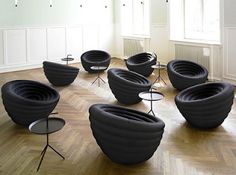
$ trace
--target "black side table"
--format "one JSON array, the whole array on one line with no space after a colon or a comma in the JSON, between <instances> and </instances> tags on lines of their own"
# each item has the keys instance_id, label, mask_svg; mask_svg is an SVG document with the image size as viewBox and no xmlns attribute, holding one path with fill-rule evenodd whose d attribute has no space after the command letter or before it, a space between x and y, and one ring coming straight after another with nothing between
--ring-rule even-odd
<instances>
[{"instance_id":1,"label":"black side table","mask_svg":"<svg viewBox=\"0 0 236 175\"><path fill-rule=\"evenodd\" d=\"M166 83L162 77L161 76L161 71L160 73L161 69L165 69L168 67L166 65L162 64L161 65L159 61L158 60L158 64L150 66L154 69L157 69L158 71L158 75L154 82L153 81L153 86L157 81L159 83L161 80L166 86Z\"/></svg>"},{"instance_id":2,"label":"black side table","mask_svg":"<svg viewBox=\"0 0 236 175\"><path fill-rule=\"evenodd\" d=\"M70 54L68 54L66 58L63 58L60 60L65 61L66 61L66 65L68 65L69 61L73 61L75 59L69 56L73 56Z\"/></svg>"},{"instance_id":3,"label":"black side table","mask_svg":"<svg viewBox=\"0 0 236 175\"><path fill-rule=\"evenodd\" d=\"M100 72L105 70L108 68L104 66L92 66L91 69L95 71L97 71L97 78L91 83L94 84L98 79L98 85L100 88L100 79L103 83L107 83L100 77Z\"/></svg>"},{"instance_id":4,"label":"black side table","mask_svg":"<svg viewBox=\"0 0 236 175\"><path fill-rule=\"evenodd\" d=\"M37 171L38 171L40 167L47 149L49 147L56 153L61 157L64 159L65 159L62 155L49 144L49 134L54 133L60 130L64 127L65 123L65 120L61 118L51 117L49 118L44 118L36 121L30 124L29 128L30 132L41 135L45 135L46 133L47 139L46 145L44 148L41 153L41 157L40 162L38 166Z\"/></svg>"},{"instance_id":5,"label":"black side table","mask_svg":"<svg viewBox=\"0 0 236 175\"><path fill-rule=\"evenodd\" d=\"M151 107L151 108L148 113L148 114L151 113L152 113L154 117L155 115L155 114L153 110L153 101L158 101L163 99L164 98L164 94L163 94L159 92L152 91L152 88L151 91L146 91L139 93L139 97L144 100L149 101L150 101Z\"/></svg>"}]
</instances>

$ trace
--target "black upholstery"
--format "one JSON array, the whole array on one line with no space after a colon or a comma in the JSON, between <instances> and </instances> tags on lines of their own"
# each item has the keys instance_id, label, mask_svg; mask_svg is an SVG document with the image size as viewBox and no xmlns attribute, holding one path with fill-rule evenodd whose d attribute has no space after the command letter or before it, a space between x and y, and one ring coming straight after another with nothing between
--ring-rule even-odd
<instances>
[{"instance_id":1,"label":"black upholstery","mask_svg":"<svg viewBox=\"0 0 236 175\"><path fill-rule=\"evenodd\" d=\"M130 57L126 60L126 65L128 69L135 72L147 77L150 76L154 69L151 66L156 64L157 58L156 54L155 53L151 53L143 52L145 53L140 53Z\"/></svg>"},{"instance_id":2,"label":"black upholstery","mask_svg":"<svg viewBox=\"0 0 236 175\"><path fill-rule=\"evenodd\" d=\"M173 60L169 62L167 66L167 70L170 81L175 88L179 90L182 90L189 87L199 84L203 83L207 80L208 74L208 73L207 69L200 65L196 63L190 61L182 60Z\"/></svg>"},{"instance_id":3,"label":"black upholstery","mask_svg":"<svg viewBox=\"0 0 236 175\"><path fill-rule=\"evenodd\" d=\"M164 130L165 125L163 121L157 118L145 113L130 109L122 107L110 105L102 104L97 104L90 107L89 112L90 125L94 136L98 144L104 153L113 161L118 163L127 164L134 164L142 162L148 160L153 154L155 152L161 141Z\"/></svg>"},{"instance_id":4,"label":"black upholstery","mask_svg":"<svg viewBox=\"0 0 236 175\"><path fill-rule=\"evenodd\" d=\"M54 85L55 86L65 86L70 84L74 81L77 76L79 72L79 69L75 67L60 64L46 61L43 62L43 67L45 75L50 83Z\"/></svg>"},{"instance_id":5,"label":"black upholstery","mask_svg":"<svg viewBox=\"0 0 236 175\"><path fill-rule=\"evenodd\" d=\"M149 90L151 86L151 82L145 77L139 74L134 72L121 69L114 68L108 70L108 82L111 90L115 97L120 103L127 104L133 104L137 103L141 101L141 98L137 95L141 92Z\"/></svg>"},{"instance_id":6,"label":"black upholstery","mask_svg":"<svg viewBox=\"0 0 236 175\"><path fill-rule=\"evenodd\" d=\"M7 83L3 85L1 89L2 93L2 98L5 109L13 121L18 124L26 126L39 119L48 117L53 110L56 106L58 102L60 97L57 91L50 87L41 83L33 81L27 80L16 80Z\"/></svg>"},{"instance_id":7,"label":"black upholstery","mask_svg":"<svg viewBox=\"0 0 236 175\"><path fill-rule=\"evenodd\" d=\"M81 62L83 67L87 72L92 73L99 72L96 70L92 70L91 67L94 66L103 66L108 68L110 63L111 57L107 52L99 50L91 50L86 52L81 55Z\"/></svg>"},{"instance_id":8,"label":"black upholstery","mask_svg":"<svg viewBox=\"0 0 236 175\"><path fill-rule=\"evenodd\" d=\"M196 127L203 128L211 128L219 126L224 120L227 117L233 103L234 95L234 87L227 83L208 83L206 84L202 84L191 87L186 89L182 91L176 96L175 101L178 108L181 113L188 122L192 125Z\"/></svg>"}]
</instances>

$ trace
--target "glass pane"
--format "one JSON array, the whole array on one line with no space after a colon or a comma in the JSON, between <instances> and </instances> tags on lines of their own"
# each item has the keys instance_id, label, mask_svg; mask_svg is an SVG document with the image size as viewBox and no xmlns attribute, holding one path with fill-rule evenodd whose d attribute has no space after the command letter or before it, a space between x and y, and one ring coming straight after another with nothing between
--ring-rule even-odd
<instances>
[{"instance_id":1,"label":"glass pane","mask_svg":"<svg viewBox=\"0 0 236 175\"><path fill-rule=\"evenodd\" d=\"M180 40L184 38L184 13L183 0L171 0L170 2L169 0L170 18L170 39L175 40Z\"/></svg>"},{"instance_id":2,"label":"glass pane","mask_svg":"<svg viewBox=\"0 0 236 175\"><path fill-rule=\"evenodd\" d=\"M144 30L144 4L143 0L134 0L133 3L133 19L134 27L133 25L134 29L133 27L134 31L134 34L138 35L142 35Z\"/></svg>"},{"instance_id":3,"label":"glass pane","mask_svg":"<svg viewBox=\"0 0 236 175\"><path fill-rule=\"evenodd\" d=\"M194 39L199 38L199 36L203 31L203 11L202 6L203 8L202 0L185 0L185 37L187 38Z\"/></svg>"},{"instance_id":4,"label":"glass pane","mask_svg":"<svg viewBox=\"0 0 236 175\"><path fill-rule=\"evenodd\" d=\"M220 17L219 15L220 11L219 0L204 0L204 24L203 26L205 35L208 39L213 40L219 40L220 33Z\"/></svg>"},{"instance_id":5,"label":"glass pane","mask_svg":"<svg viewBox=\"0 0 236 175\"><path fill-rule=\"evenodd\" d=\"M185 38L189 39L206 40L219 41L220 39L220 23L219 19L220 13L220 1L218 0L185 0L185 11L184 9L185 15Z\"/></svg>"},{"instance_id":6,"label":"glass pane","mask_svg":"<svg viewBox=\"0 0 236 175\"><path fill-rule=\"evenodd\" d=\"M132 1L130 0L122 0L121 3L121 25L122 35L127 36L127 35L131 35L132 33Z\"/></svg>"}]
</instances>

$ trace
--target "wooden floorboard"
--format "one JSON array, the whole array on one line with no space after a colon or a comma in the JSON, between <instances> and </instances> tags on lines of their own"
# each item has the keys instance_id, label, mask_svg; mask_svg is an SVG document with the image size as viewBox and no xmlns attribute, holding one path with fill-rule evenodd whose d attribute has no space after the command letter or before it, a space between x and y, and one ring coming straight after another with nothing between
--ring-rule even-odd
<instances>
[{"instance_id":1,"label":"wooden floorboard","mask_svg":"<svg viewBox=\"0 0 236 175\"><path fill-rule=\"evenodd\" d=\"M236 108L235 103L229 115L229 116L221 126L215 129L207 130L200 130L189 126L179 112L174 102L174 97L178 93L171 85L167 77L166 71L162 71L162 75L167 82L166 86L163 85L157 90L165 94L165 99L154 103L154 110L157 116L165 122L166 126L162 141L152 158L146 162L141 164L130 166L120 165L112 162L105 156L97 145L95 139L93 138L88 117L88 110L91 105L97 103L105 103L123 105L118 103L112 94L107 83L97 87L97 84L91 85L91 82L96 78L96 74L90 74L86 73L80 64L74 64L81 69L79 75L73 84L69 86L59 88L55 87L59 92L61 97L55 111L59 112L59 116L66 120L66 126L60 131L54 134L50 135L50 143L61 152L67 159L61 160L55 153L50 150L47 152L43 163L40 170L37 174L56 175L160 175L166 174L175 175L217 175L236 174ZM21 175L36 174L36 169L39 162L40 153L43 148L46 141L46 137L30 133L27 129L13 123L5 111L1 99L0 102L0 175ZM44 75L42 69L35 69L31 70L0 74L0 85L12 80L21 79L29 79L38 81L50 85ZM129 106L131 108L143 111L147 111L151 108L148 102L143 101L138 104ZM113 59L110 67L116 67L125 68L124 62L118 59ZM107 81L107 74L105 71L101 76ZM153 74L148 78L153 81L157 75Z\"/></svg>"}]
</instances>

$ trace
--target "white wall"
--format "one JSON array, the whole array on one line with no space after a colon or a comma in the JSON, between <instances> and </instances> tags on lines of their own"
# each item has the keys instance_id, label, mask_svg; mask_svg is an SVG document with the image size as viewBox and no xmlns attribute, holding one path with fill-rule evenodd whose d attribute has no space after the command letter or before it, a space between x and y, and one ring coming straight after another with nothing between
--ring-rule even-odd
<instances>
[{"instance_id":1,"label":"white wall","mask_svg":"<svg viewBox=\"0 0 236 175\"><path fill-rule=\"evenodd\" d=\"M113 55L114 50L113 5L112 1L102 0L57 0L53 1L53 7L50 9L48 0L27 0L19 1L17 9L14 6L14 0L0 0L0 72L2 72L27 68L38 67L42 65L42 61L46 60L57 61L69 54L76 58L76 61L79 61L80 55L87 50L96 49L104 50Z\"/></svg>"},{"instance_id":2,"label":"white wall","mask_svg":"<svg viewBox=\"0 0 236 175\"><path fill-rule=\"evenodd\" d=\"M158 59L163 62L166 63L173 57L173 51L171 43L169 41L168 19L168 7L165 1L163 0L151 0L150 7L150 44L149 51L154 52L158 55ZM115 26L115 31L116 51L115 55L118 57L122 57L123 51L123 45L121 33L120 11L121 3L120 5L121 0L116 0L115 2L114 0Z\"/></svg>"},{"instance_id":3,"label":"white wall","mask_svg":"<svg viewBox=\"0 0 236 175\"><path fill-rule=\"evenodd\" d=\"M169 26L168 21L169 23L168 16L168 4L163 0L151 0L151 7L150 5L151 12L150 10L151 16L151 20L150 24L151 24L150 32L151 36L150 45L150 51L154 52L157 54L158 58L161 62L166 63L173 58L173 52L170 41L169 40Z\"/></svg>"},{"instance_id":4,"label":"white wall","mask_svg":"<svg viewBox=\"0 0 236 175\"><path fill-rule=\"evenodd\" d=\"M235 12L236 5L236 1L234 0L224 0L224 9L223 13L224 15L223 34L223 79L232 82L235 86L236 84L236 58L236 52L235 48L236 44L236 10Z\"/></svg>"},{"instance_id":5,"label":"white wall","mask_svg":"<svg viewBox=\"0 0 236 175\"><path fill-rule=\"evenodd\" d=\"M0 0L0 72L25 68L26 67L39 66L43 60L59 60L67 54L72 53L77 59L84 50L100 48L106 50L116 57L122 57L123 51L123 44L121 35L120 16L120 0L107 1L103 0L96 1L98 6L101 11L96 13L93 11L97 18L91 18L88 22L84 23L81 16L88 12L84 12L87 5L91 4L94 0L67 0L69 1L60 0L54 1L53 8L50 8L47 0L29 0L19 1L18 9L14 7L14 1ZM236 0L221 0L222 21L222 46L207 45L211 50L211 63L213 78L222 79L230 81L236 85L236 73L235 69L236 65L235 57L236 33ZM164 0L151 0L150 43L149 50L157 53L159 59L165 64L170 60L175 58L175 42L169 42L169 31L168 6ZM108 1L108 8L104 8ZM79 5L83 4L82 9Z\"/></svg>"}]
</instances>

